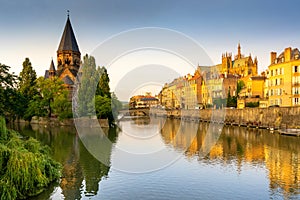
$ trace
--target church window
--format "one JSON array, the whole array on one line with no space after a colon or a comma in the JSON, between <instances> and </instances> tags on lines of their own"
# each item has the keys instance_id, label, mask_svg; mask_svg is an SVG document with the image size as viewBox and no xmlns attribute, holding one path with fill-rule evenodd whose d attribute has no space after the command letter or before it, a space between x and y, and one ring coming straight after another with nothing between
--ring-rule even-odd
<instances>
[{"instance_id":1,"label":"church window","mask_svg":"<svg viewBox=\"0 0 300 200\"><path fill-rule=\"evenodd\" d=\"M298 67L299 66L294 66L294 73L300 72L297 70L299 70Z\"/></svg>"}]
</instances>

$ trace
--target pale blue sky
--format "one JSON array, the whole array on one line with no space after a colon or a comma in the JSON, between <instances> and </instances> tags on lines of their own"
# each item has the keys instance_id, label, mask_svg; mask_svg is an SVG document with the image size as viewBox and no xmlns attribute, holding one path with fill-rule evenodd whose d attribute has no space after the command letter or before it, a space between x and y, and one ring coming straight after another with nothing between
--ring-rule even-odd
<instances>
[{"instance_id":1,"label":"pale blue sky","mask_svg":"<svg viewBox=\"0 0 300 200\"><path fill-rule=\"evenodd\" d=\"M149 27L159 27L173 29L194 38L206 51L215 64L221 62L221 54L227 51L236 54L237 42L241 43L243 54L251 54L258 57L260 72L268 66L270 51L281 51L287 46L300 47L299 1L262 1L258 0L250 1L229 0L191 1L184 1L174 0L170 1L158 0L147 1L139 0L118 0L106 1L100 0L80 1L69 1L47 0L36 1L30 0L22 1L0 0L0 25L1 29L0 46L0 62L12 67L13 72L19 73L25 57L29 57L39 76L44 74L44 70L48 68L52 57L56 58L56 51L66 20L66 10L70 10L71 21L82 54L89 53L100 43L112 35L132 28Z\"/></svg>"}]
</instances>

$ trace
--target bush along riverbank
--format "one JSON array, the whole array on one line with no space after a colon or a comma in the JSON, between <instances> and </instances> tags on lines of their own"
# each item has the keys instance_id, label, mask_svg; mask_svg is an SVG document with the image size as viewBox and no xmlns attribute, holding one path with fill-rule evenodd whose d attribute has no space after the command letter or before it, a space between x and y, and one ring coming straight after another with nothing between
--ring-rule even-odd
<instances>
[{"instance_id":1,"label":"bush along riverbank","mask_svg":"<svg viewBox=\"0 0 300 200\"><path fill-rule=\"evenodd\" d=\"M60 175L61 165L50 157L50 148L46 146L41 145L40 142L32 138L23 138L17 132L7 129L4 118L0 116L0 199L23 199L30 196L34 196L42 192L50 183L59 179Z\"/></svg>"}]
</instances>

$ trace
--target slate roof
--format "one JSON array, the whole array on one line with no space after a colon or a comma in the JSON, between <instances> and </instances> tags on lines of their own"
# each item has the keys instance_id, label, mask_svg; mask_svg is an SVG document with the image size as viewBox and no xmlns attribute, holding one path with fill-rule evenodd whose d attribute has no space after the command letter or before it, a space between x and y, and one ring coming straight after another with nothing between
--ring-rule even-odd
<instances>
[{"instance_id":1,"label":"slate roof","mask_svg":"<svg viewBox=\"0 0 300 200\"><path fill-rule=\"evenodd\" d=\"M56 70L55 67L53 60L52 59L50 66L49 71L55 71Z\"/></svg>"},{"instance_id":2,"label":"slate roof","mask_svg":"<svg viewBox=\"0 0 300 200\"><path fill-rule=\"evenodd\" d=\"M68 17L63 34L58 48L58 51L71 50L71 51L80 52L78 46L75 36L75 35L73 31L69 17Z\"/></svg>"},{"instance_id":3,"label":"slate roof","mask_svg":"<svg viewBox=\"0 0 300 200\"><path fill-rule=\"evenodd\" d=\"M49 78L49 70L45 70L45 74L44 77L45 79Z\"/></svg>"},{"instance_id":4,"label":"slate roof","mask_svg":"<svg viewBox=\"0 0 300 200\"><path fill-rule=\"evenodd\" d=\"M73 85L74 83L69 76L66 76L62 79L64 83L69 85Z\"/></svg>"}]
</instances>

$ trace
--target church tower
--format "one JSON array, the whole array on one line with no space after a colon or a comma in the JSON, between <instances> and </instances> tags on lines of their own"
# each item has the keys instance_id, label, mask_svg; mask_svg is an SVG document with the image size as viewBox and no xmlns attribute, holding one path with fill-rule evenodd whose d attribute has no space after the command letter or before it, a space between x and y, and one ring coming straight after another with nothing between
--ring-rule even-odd
<instances>
[{"instance_id":1,"label":"church tower","mask_svg":"<svg viewBox=\"0 0 300 200\"><path fill-rule=\"evenodd\" d=\"M241 47L239 42L238 44L238 50L237 59L241 59L242 58L241 51Z\"/></svg>"},{"instance_id":2,"label":"church tower","mask_svg":"<svg viewBox=\"0 0 300 200\"><path fill-rule=\"evenodd\" d=\"M63 80L66 85L73 85L79 69L80 68L81 56L79 49L71 23L69 17L69 12L67 16L67 21L63 32L57 52L57 68L56 75L62 80Z\"/></svg>"},{"instance_id":3,"label":"church tower","mask_svg":"<svg viewBox=\"0 0 300 200\"><path fill-rule=\"evenodd\" d=\"M51 62L49 70L48 69L49 78L52 78L56 76L56 71L53 60L52 58Z\"/></svg>"}]
</instances>

